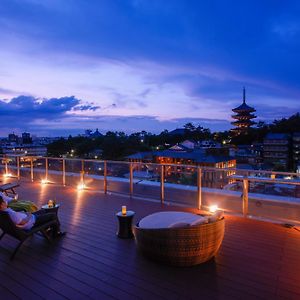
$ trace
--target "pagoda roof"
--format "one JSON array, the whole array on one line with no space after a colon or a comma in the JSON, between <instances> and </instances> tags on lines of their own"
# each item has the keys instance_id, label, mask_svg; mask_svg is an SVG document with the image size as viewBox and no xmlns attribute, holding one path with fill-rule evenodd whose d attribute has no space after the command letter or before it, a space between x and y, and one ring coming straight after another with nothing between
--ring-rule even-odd
<instances>
[{"instance_id":1,"label":"pagoda roof","mask_svg":"<svg viewBox=\"0 0 300 300\"><path fill-rule=\"evenodd\" d=\"M245 111L252 112L257 111L254 108L247 105L246 102L243 102L241 105L231 110L235 112L241 111Z\"/></svg>"},{"instance_id":2,"label":"pagoda roof","mask_svg":"<svg viewBox=\"0 0 300 300\"><path fill-rule=\"evenodd\" d=\"M241 121L236 121L230 123L233 125L237 125L235 126L242 125L248 125L250 126L256 124L256 122L248 120L245 120Z\"/></svg>"},{"instance_id":3,"label":"pagoda roof","mask_svg":"<svg viewBox=\"0 0 300 300\"><path fill-rule=\"evenodd\" d=\"M252 114L243 115L235 114L237 115L232 115L232 118L235 119L242 120L246 120L256 118L256 115Z\"/></svg>"},{"instance_id":4,"label":"pagoda roof","mask_svg":"<svg viewBox=\"0 0 300 300\"><path fill-rule=\"evenodd\" d=\"M234 112L255 112L256 110L252 107L248 106L246 103L246 92L244 87L243 90L243 103L239 106L231 110Z\"/></svg>"}]
</instances>

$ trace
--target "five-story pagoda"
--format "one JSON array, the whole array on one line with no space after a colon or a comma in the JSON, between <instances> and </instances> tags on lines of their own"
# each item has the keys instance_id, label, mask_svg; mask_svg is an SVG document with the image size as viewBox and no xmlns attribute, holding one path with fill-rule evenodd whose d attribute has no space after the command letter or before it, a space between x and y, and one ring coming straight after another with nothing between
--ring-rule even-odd
<instances>
[{"instance_id":1,"label":"five-story pagoda","mask_svg":"<svg viewBox=\"0 0 300 300\"><path fill-rule=\"evenodd\" d=\"M255 122L251 120L257 117L253 114L256 110L246 104L246 95L245 88L243 88L243 103L239 106L231 110L235 113L235 114L231 117L237 121L235 121L231 123L236 127L232 129L231 130L234 135L247 134L250 127L255 124Z\"/></svg>"}]
</instances>

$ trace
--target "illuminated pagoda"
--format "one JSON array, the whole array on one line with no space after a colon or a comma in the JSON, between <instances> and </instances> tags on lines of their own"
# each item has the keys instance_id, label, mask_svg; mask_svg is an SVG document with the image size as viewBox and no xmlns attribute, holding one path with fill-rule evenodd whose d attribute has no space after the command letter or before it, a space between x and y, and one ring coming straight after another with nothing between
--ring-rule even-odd
<instances>
[{"instance_id":1,"label":"illuminated pagoda","mask_svg":"<svg viewBox=\"0 0 300 300\"><path fill-rule=\"evenodd\" d=\"M251 120L257 117L253 114L256 110L252 107L248 106L246 103L246 92L244 87L243 90L243 103L239 106L231 110L236 114L232 115L232 118L236 120L236 121L230 123L236 127L232 129L231 130L234 135L247 134L250 127L255 124L255 122Z\"/></svg>"}]
</instances>

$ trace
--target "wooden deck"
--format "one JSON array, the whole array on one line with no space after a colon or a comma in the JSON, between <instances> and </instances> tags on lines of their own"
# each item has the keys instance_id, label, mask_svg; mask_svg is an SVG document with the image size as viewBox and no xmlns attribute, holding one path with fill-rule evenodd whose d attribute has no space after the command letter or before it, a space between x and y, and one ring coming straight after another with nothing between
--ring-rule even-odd
<instances>
[{"instance_id":1,"label":"wooden deck","mask_svg":"<svg viewBox=\"0 0 300 300\"><path fill-rule=\"evenodd\" d=\"M17 242L6 235L0 243L0 299L113 299L263 299L300 299L300 232L294 229L285 228L279 225L235 217L226 216L226 226L225 237L220 251L215 260L195 267L185 268L168 267L148 260L136 251L134 240L124 240L116 238L117 220L114 214L124 205L136 212L135 221L155 211L180 209L169 206L163 207L157 203L139 200L131 200L127 197L85 191L79 192L73 189L49 185L41 187L41 184L22 183L18 190L21 200L29 199L34 201L40 206L55 196L57 202L61 203L59 214L63 229L67 231L67 236L50 245L42 237L37 236L28 241L19 252L13 262L8 259Z\"/></svg>"}]
</instances>

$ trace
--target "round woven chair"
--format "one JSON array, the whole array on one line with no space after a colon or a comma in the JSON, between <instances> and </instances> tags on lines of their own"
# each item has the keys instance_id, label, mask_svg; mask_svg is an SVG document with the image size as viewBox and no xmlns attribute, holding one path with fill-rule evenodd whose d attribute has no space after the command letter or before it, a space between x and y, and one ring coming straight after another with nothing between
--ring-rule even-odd
<instances>
[{"instance_id":1,"label":"round woven chair","mask_svg":"<svg viewBox=\"0 0 300 300\"><path fill-rule=\"evenodd\" d=\"M143 254L151 259L171 265L178 266L191 266L206 262L216 255L221 245L224 236L225 222L223 218L214 222L210 223L178 228L148 229L140 228L138 223L134 228L134 230L136 241L138 248Z\"/></svg>"}]
</instances>

